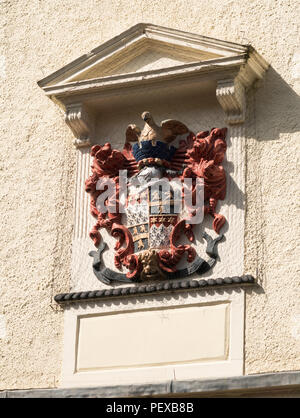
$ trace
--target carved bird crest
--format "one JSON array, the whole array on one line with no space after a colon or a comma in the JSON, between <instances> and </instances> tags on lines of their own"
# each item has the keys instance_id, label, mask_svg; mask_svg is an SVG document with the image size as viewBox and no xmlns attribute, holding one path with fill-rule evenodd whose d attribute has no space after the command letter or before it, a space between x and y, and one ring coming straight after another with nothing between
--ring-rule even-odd
<instances>
[{"instance_id":1,"label":"carved bird crest","mask_svg":"<svg viewBox=\"0 0 300 418\"><path fill-rule=\"evenodd\" d=\"M138 142L139 144L144 141L152 141L153 146L155 146L157 140L168 144L169 143L176 139L177 135L178 136L189 132L189 129L181 122L174 120L169 119L161 122L160 127L156 124L150 112L144 111L141 116L145 123L144 127L142 130L134 124L130 124L127 128L126 133L126 142Z\"/></svg>"}]
</instances>

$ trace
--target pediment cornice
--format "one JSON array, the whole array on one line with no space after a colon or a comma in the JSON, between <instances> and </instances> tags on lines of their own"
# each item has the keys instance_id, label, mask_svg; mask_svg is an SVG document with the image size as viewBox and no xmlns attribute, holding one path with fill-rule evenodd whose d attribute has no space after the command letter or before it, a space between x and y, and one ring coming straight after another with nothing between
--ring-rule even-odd
<instances>
[{"instance_id":1,"label":"pediment cornice","mask_svg":"<svg viewBox=\"0 0 300 418\"><path fill-rule=\"evenodd\" d=\"M119 59L125 56L130 59L140 53L151 45L158 48L171 46L174 54L183 54L184 51L197 61L197 53L202 54L208 58L211 56L227 57L246 54L248 53L248 46L224 41L199 35L167 28L150 24L140 23L110 40L70 63L60 69L47 77L39 81L39 86L44 87L59 84L63 84L70 81L75 77L85 72L95 66L104 61L110 60L117 56Z\"/></svg>"},{"instance_id":2,"label":"pediment cornice","mask_svg":"<svg viewBox=\"0 0 300 418\"><path fill-rule=\"evenodd\" d=\"M95 104L100 96L119 93L129 93L134 88L138 89L147 87L156 88L162 86L183 84L187 82L195 84L195 88L208 81L214 83L217 98L227 116L227 123L243 123L245 113L245 93L257 79L261 78L268 67L267 63L251 46L228 42L195 34L144 23L140 23L96 48L38 82L39 85L49 97L65 109L67 122L78 139L89 136L86 120L92 120L91 114L83 121L80 115L88 113L89 103ZM74 118L74 109L77 109L76 113L80 119ZM82 126L82 133L78 127Z\"/></svg>"}]
</instances>

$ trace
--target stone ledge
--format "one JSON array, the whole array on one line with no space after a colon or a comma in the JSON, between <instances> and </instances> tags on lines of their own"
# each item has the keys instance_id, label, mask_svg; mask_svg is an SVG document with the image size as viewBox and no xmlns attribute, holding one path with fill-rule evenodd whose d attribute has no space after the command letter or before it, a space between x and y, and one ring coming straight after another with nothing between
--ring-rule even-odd
<instances>
[{"instance_id":1,"label":"stone ledge","mask_svg":"<svg viewBox=\"0 0 300 418\"><path fill-rule=\"evenodd\" d=\"M300 396L300 371L282 372L266 374L261 374L233 377L204 380L168 381L161 383L133 385L128 385L74 388L44 389L16 390L9 390L0 392L0 398L101 398L124 397L151 397L155 396L168 397L174 396L181 397L179 395L196 397L203 396L219 396L222 394L229 396L240 391L244 397L250 392L262 395L264 392L273 393L282 393L283 390L293 392L296 396Z\"/></svg>"},{"instance_id":2,"label":"stone ledge","mask_svg":"<svg viewBox=\"0 0 300 418\"><path fill-rule=\"evenodd\" d=\"M162 293L186 290L199 290L215 287L226 287L235 285L253 285L257 284L253 276L249 275L242 276L239 276L213 279L203 280L188 280L147 285L143 285L132 287L125 287L99 290L57 294L54 299L58 304L75 303L75 302L99 300L99 299L116 298L157 293Z\"/></svg>"}]
</instances>

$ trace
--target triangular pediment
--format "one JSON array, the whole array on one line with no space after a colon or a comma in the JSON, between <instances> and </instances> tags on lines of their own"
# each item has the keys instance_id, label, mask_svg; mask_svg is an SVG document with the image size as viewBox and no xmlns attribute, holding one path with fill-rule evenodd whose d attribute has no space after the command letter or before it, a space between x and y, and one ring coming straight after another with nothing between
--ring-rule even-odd
<instances>
[{"instance_id":1,"label":"triangular pediment","mask_svg":"<svg viewBox=\"0 0 300 418\"><path fill-rule=\"evenodd\" d=\"M191 48L186 48L178 46L176 48L171 44L146 39L141 41L135 42L132 46L128 46L125 51L117 52L110 57L94 65L90 68L69 79L70 82L75 81L80 81L120 74L128 74L149 71L178 66L188 63L207 60L221 57L220 55L207 52L194 50Z\"/></svg>"},{"instance_id":2,"label":"triangular pediment","mask_svg":"<svg viewBox=\"0 0 300 418\"><path fill-rule=\"evenodd\" d=\"M247 46L232 43L185 32L175 30L149 24L138 24L83 56L62 68L39 82L40 87L47 87L104 78L112 76L146 72L150 73L162 69L181 67L187 64L209 62L214 60L218 61L230 57L239 56L247 53Z\"/></svg>"},{"instance_id":3,"label":"triangular pediment","mask_svg":"<svg viewBox=\"0 0 300 418\"><path fill-rule=\"evenodd\" d=\"M150 24L140 23L101 45L38 82L46 95L65 111L65 120L75 136L75 144L79 147L92 143L95 132L97 115L104 109L111 105L126 106L146 100L148 90L152 97L169 99L171 91L176 97L198 94L214 94L227 116L228 124L243 123L245 116L245 93L257 80L262 78L269 65L255 50L251 45L238 44Z\"/></svg>"}]
</instances>

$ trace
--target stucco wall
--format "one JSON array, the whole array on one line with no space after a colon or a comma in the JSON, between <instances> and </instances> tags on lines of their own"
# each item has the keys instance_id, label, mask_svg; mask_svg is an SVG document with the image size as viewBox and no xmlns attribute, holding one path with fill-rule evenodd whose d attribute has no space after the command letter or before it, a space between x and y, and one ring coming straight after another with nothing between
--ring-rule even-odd
<instances>
[{"instance_id":1,"label":"stucco wall","mask_svg":"<svg viewBox=\"0 0 300 418\"><path fill-rule=\"evenodd\" d=\"M149 22L239 43L251 43L272 66L256 93L250 94L248 111L256 113L247 127L247 192L245 270L258 277L262 285L262 291L248 291L246 308L245 373L273 371L295 370L300 368L299 347L300 342L299 317L300 313L297 271L300 256L296 241L299 230L299 185L296 154L299 149L300 73L297 46L299 23L297 2L269 0L246 1L154 0L92 0L63 2L54 0L10 1L1 0L0 5L1 26L0 61L2 148L1 146L1 243L0 344L0 389L40 387L54 387L59 384L61 365L63 313L52 301L53 295L61 290L68 290L70 275L70 246L72 230L72 207L75 155L71 135L58 108L47 98L35 82L138 22Z\"/></svg>"}]
</instances>

